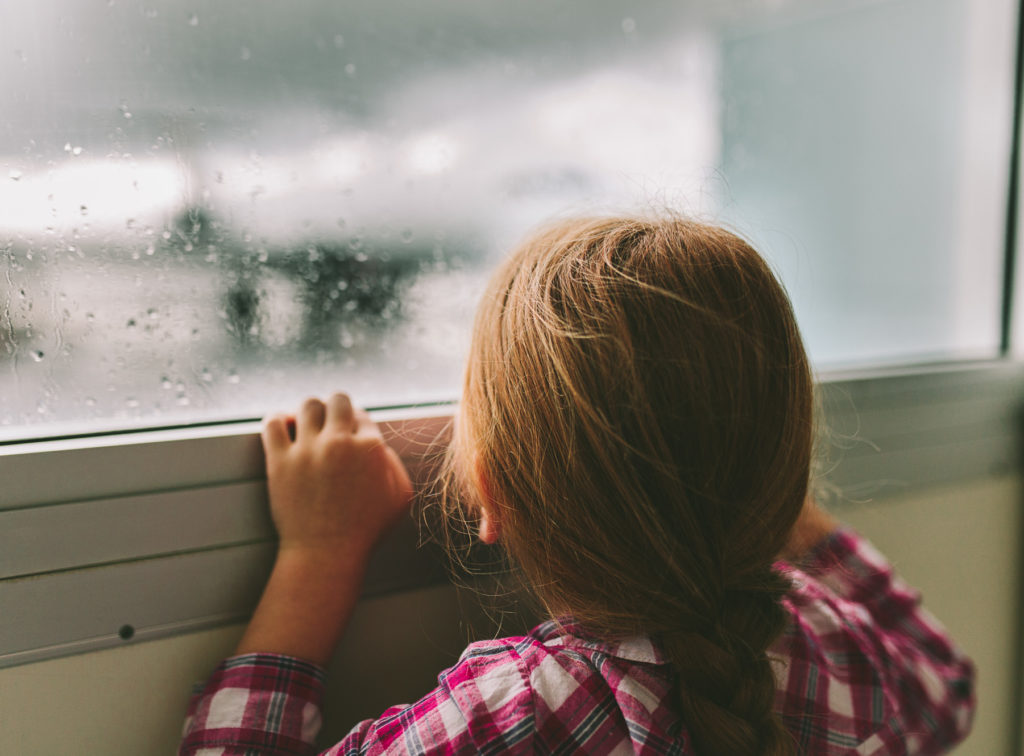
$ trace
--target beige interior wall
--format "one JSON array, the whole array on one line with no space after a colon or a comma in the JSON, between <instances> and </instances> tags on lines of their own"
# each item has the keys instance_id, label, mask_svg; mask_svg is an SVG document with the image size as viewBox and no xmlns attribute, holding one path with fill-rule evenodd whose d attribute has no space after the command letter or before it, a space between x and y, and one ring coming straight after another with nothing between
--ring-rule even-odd
<instances>
[{"instance_id":1,"label":"beige interior wall","mask_svg":"<svg viewBox=\"0 0 1024 756\"><path fill-rule=\"evenodd\" d=\"M975 658L979 671L979 710L974 733L956 753L960 756L996 756L1009 753L1012 731L1019 719L1012 707L1017 586L1022 485L1018 479L1004 476L842 508L842 517L862 530L893 559L908 580L923 590L927 603ZM240 633L240 627L230 627L77 656L0 670L0 753L20 755L71 753L135 756L173 753L191 684L205 676L222 656L230 652ZM429 688L438 673L487 622L475 605L446 586L362 602L332 667L325 737L338 737L359 718L373 715L390 704L413 700Z\"/></svg>"}]
</instances>

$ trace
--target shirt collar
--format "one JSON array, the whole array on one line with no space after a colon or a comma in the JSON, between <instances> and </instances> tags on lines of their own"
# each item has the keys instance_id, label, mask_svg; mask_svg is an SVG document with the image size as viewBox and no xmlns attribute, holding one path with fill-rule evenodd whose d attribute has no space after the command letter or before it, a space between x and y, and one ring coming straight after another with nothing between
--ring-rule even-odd
<instances>
[{"instance_id":1,"label":"shirt collar","mask_svg":"<svg viewBox=\"0 0 1024 756\"><path fill-rule=\"evenodd\" d=\"M545 645L562 645L573 648L583 648L606 654L613 657L635 662L654 664L663 664L668 663L666 656L654 641L646 636L637 636L616 640L602 640L591 635L571 618L562 618L548 621L537 627L533 634Z\"/></svg>"}]
</instances>

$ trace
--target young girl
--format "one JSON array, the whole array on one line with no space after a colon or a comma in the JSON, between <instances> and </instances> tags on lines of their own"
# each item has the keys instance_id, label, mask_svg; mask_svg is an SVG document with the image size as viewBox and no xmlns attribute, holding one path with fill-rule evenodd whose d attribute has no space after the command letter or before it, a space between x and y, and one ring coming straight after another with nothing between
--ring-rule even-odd
<instances>
[{"instance_id":1,"label":"young girl","mask_svg":"<svg viewBox=\"0 0 1024 756\"><path fill-rule=\"evenodd\" d=\"M361 723L327 753L631 753L718 756L854 753L938 754L966 736L973 711L973 667L878 553L855 533L839 527L807 497L813 430L813 388L807 360L788 300L764 261L746 243L726 231L678 219L598 218L560 223L526 242L493 277L477 317L450 459L463 502L446 506L450 518L472 517L482 541L501 545L552 619L528 635L473 643L424 698ZM379 538L405 513L412 494L408 477L367 416L338 393L325 403L309 399L296 415L293 439L285 416L269 417L263 431L272 514L280 536L277 561L260 603L235 655L222 664L191 705L181 753L310 754L319 723L323 671L357 598L368 555Z\"/></svg>"}]
</instances>

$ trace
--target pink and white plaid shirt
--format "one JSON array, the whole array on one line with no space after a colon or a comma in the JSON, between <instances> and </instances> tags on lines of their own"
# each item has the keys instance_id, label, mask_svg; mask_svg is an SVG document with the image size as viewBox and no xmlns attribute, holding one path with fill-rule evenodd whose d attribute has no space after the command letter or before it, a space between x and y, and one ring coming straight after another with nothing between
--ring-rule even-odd
<instances>
[{"instance_id":1,"label":"pink and white plaid shirt","mask_svg":"<svg viewBox=\"0 0 1024 756\"><path fill-rule=\"evenodd\" d=\"M790 627L769 652L778 660L776 706L802 754L937 754L949 749L969 732L973 711L973 667L934 618L920 606L919 595L897 578L884 558L854 532L844 529L818 548L802 571L786 566L796 585L785 603L792 616ZM524 754L528 753L649 754L694 754L686 725L676 713L672 700L673 672L654 642L643 637L613 644L587 638L575 626L548 622L527 635L470 644L457 664L439 675L438 686L415 704L390 708L377 719L362 722L325 754ZM231 658L222 663L190 705L180 754L311 754L319 726L323 670L295 658L255 654Z\"/></svg>"}]
</instances>

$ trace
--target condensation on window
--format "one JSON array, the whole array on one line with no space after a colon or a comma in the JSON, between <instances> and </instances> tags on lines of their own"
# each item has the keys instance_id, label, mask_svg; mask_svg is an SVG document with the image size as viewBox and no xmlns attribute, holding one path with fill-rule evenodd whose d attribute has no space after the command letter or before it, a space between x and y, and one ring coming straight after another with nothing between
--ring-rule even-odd
<instances>
[{"instance_id":1,"label":"condensation on window","mask_svg":"<svg viewBox=\"0 0 1024 756\"><path fill-rule=\"evenodd\" d=\"M39 0L7 10L0 33L2 111L0 121L0 434L13 438L83 428L161 425L259 415L311 395L346 388L365 406L395 405L455 398L475 301L494 262L532 226L565 214L665 208L731 224L754 239L782 272L819 364L986 352L998 341L999 239L991 230L1004 192L1012 82L1012 2L997 0L981 10L964 0L740 0L696 3L630 2L371 1L169 0Z\"/></svg>"}]
</instances>

